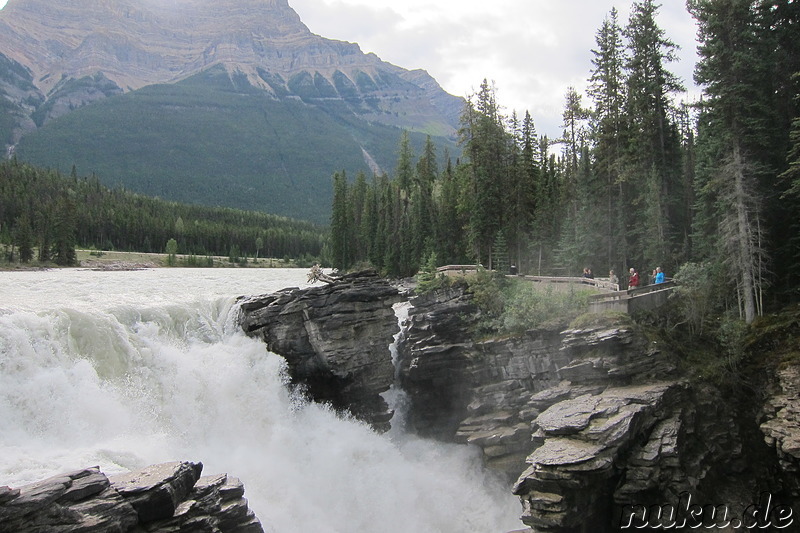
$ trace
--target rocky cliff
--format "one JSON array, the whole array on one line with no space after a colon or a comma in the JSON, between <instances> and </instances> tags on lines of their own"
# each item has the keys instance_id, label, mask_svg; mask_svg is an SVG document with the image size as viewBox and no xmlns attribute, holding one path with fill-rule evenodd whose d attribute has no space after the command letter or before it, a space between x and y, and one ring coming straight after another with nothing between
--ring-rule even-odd
<instances>
[{"instance_id":1,"label":"rocky cliff","mask_svg":"<svg viewBox=\"0 0 800 533\"><path fill-rule=\"evenodd\" d=\"M152 0L73 0L54 3L47 0L10 0L0 13L0 53L30 72L30 83L40 91L40 99L52 100L45 115L37 117L40 123L115 92L125 92L160 83L174 83L220 64L229 72L245 76L251 85L262 89L276 98L292 96L313 99L366 97L379 102L382 109L371 114L371 120L399 125L394 114L400 99L413 99L418 114L428 114L429 123L439 121L438 130L445 134L453 132L461 109L461 99L447 95L433 79L422 71L410 71L382 61L373 54L364 54L357 44L328 39L312 34L286 0L178 0L167 2ZM110 84L109 90L101 91L93 84L73 84L70 80L90 79L99 75Z\"/></svg>"},{"instance_id":2,"label":"rocky cliff","mask_svg":"<svg viewBox=\"0 0 800 533\"><path fill-rule=\"evenodd\" d=\"M797 499L792 480L796 471L796 390L785 384L773 401L772 417L761 427L778 454L768 448L759 431L751 394L727 391L684 379L677 356L657 337L652 338L626 315L602 315L570 327L558 323L517 337L473 341L471 333L479 316L467 293L452 289L414 299L401 352L401 383L412 398L411 422L418 431L444 440L474 444L483 449L487 463L506 473L523 505L522 521L534 531L581 532L613 531L625 524L655 523L644 507L673 505L676 524L684 518L692 525L691 502L728 506L730 521L759 505L762 491L785 504ZM695 511L696 523L724 525L725 520Z\"/></svg>"},{"instance_id":3,"label":"rocky cliff","mask_svg":"<svg viewBox=\"0 0 800 533\"><path fill-rule=\"evenodd\" d=\"M264 533L261 524L248 507L243 485L238 479L224 475L201 476L202 463L174 462L152 466L140 471L108 477L96 467L63 474L35 483L16 488L0 487L0 533L75 533L79 532L116 533L143 531L154 533L165 533L181 531L236 533Z\"/></svg>"},{"instance_id":4,"label":"rocky cliff","mask_svg":"<svg viewBox=\"0 0 800 533\"><path fill-rule=\"evenodd\" d=\"M307 289L290 288L275 294L246 298L241 304L243 328L248 334L262 339L270 350L285 357L293 384L302 387L308 396L316 401L329 403L337 409L345 409L379 429L388 429L392 413L380 394L388 390L394 380L394 371L389 346L400 327L391 305L401 299L398 290L373 272L369 271L343 276L333 283Z\"/></svg>"},{"instance_id":5,"label":"rocky cliff","mask_svg":"<svg viewBox=\"0 0 800 533\"><path fill-rule=\"evenodd\" d=\"M797 374L784 369L760 416L759 400L745 389L731 390L687 378L679 358L662 338L619 313L586 317L569 325L557 322L519 336L476 340L473 335L481 314L464 288L439 290L413 299L399 347L399 381L411 400L407 421L418 434L449 442L471 444L482 449L487 464L504 473L523 506L522 520L533 532L550 531L565 533L614 531L627 524L676 527L681 523L720 528L745 524L782 524L788 532L798 525L783 515L797 496ZM344 354L353 345L370 346L380 360L386 360L392 317L389 310L399 295L374 277L359 275L345 283L308 291L290 291L261 300L273 308L257 319L245 318L244 326L256 332L271 322L264 340L287 356L294 371L322 367L323 352ZM341 335L326 346L310 339L318 329L314 324L329 298L337 327L348 317ZM374 314L387 324L360 330L353 326ZM364 334L384 335L382 342L366 341ZM359 306L338 307L337 301L359 301Z\"/></svg>"}]
</instances>

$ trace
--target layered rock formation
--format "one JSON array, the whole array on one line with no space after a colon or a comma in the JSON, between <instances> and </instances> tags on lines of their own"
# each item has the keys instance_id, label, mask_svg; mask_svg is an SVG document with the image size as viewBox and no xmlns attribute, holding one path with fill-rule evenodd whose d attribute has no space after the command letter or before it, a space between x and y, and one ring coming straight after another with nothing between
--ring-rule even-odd
<instances>
[{"instance_id":1,"label":"layered rock formation","mask_svg":"<svg viewBox=\"0 0 800 533\"><path fill-rule=\"evenodd\" d=\"M277 293L243 300L241 324L247 334L263 339L269 350L283 356L287 361L292 382L303 387L311 399L332 404L336 409L345 409L379 429L387 429L392 415L380 394L388 390L395 378L389 346L399 327L392 305L401 299L398 290L371 270L343 276L334 283L307 289L290 288Z\"/></svg>"},{"instance_id":2,"label":"layered rock formation","mask_svg":"<svg viewBox=\"0 0 800 533\"><path fill-rule=\"evenodd\" d=\"M540 415L554 405L600 394L611 385L628 385L641 378L667 377L674 368L674 362L635 334L632 323L622 316L593 328L562 332L563 325L557 324L516 337L473 341L470 331L478 317L470 296L459 288L415 298L409 314L409 327L401 347L401 383L411 396L410 422L419 433L443 439L478 445L483 449L489 464L503 471L511 478L517 477L533 447L532 434L537 432L535 422Z\"/></svg>"},{"instance_id":3,"label":"layered rock formation","mask_svg":"<svg viewBox=\"0 0 800 533\"><path fill-rule=\"evenodd\" d=\"M222 475L201 477L202 463L173 462L152 466L141 471L108 477L95 467L63 474L35 483L16 488L0 487L0 533L75 533L79 532L114 533L145 531L152 533L167 533L181 531L233 533L263 533L263 527L248 506L242 483L237 479Z\"/></svg>"},{"instance_id":4,"label":"layered rock formation","mask_svg":"<svg viewBox=\"0 0 800 533\"><path fill-rule=\"evenodd\" d=\"M775 451L783 471L791 474L789 478L791 482L789 488L793 497L797 501L800 497L800 367L792 365L777 369L778 379L773 392L764 404L765 418L760 428L764 435L766 443Z\"/></svg>"},{"instance_id":5,"label":"layered rock formation","mask_svg":"<svg viewBox=\"0 0 800 533\"><path fill-rule=\"evenodd\" d=\"M29 70L31 82L45 97L58 100L40 120L56 117L84 104L113 93L127 91L158 83L174 83L219 64L230 72L244 75L253 87L259 87L276 97L327 98L357 98L366 96L379 101L388 109L400 99L412 98L418 114L428 112L431 125L439 119L438 129L444 134L452 133L461 111L461 99L447 95L431 77L422 71L409 71L382 61L373 54L364 54L357 44L328 39L312 34L286 0L176 0L168 2L149 0L73 0L56 4L46 0L10 0L0 13L0 53ZM99 91L96 86L69 82L99 76L110 83L109 91ZM393 123L399 118L381 111L372 113L370 120Z\"/></svg>"},{"instance_id":6,"label":"layered rock formation","mask_svg":"<svg viewBox=\"0 0 800 533\"><path fill-rule=\"evenodd\" d=\"M647 513L656 508L672 513L669 524L716 527L762 519L763 494L768 494L773 506L789 505L797 496L797 376L788 371L768 406L766 419L759 430L753 405L741 394L686 380L679 369L678 358L656 337L651 337L626 315L601 315L568 325L558 323L511 338L473 339L480 314L468 293L461 288L437 291L413 299L399 347L399 379L410 400L407 422L416 433L441 440L475 445L482 449L488 465L504 473L523 506L522 521L534 532L551 531L565 533L614 531L624 525L652 526L663 517ZM348 351L354 345L372 346L373 356L386 361L390 335L396 331L388 308L400 297L385 281L361 274L326 287L306 291L292 290L263 298L245 313L244 327L265 339L271 349L285 355L301 381L308 374L351 376L342 383L325 382L352 392L359 377L348 368L356 356ZM366 330L356 328L366 314L384 317L370 328L370 335L383 335L382 342L366 341ZM339 335L321 334L328 329L314 324L320 319L342 328ZM342 407L360 395L336 397ZM709 515L707 504L728 515ZM344 368L325 353L341 355ZM335 394L323 386L324 396Z\"/></svg>"},{"instance_id":7,"label":"layered rock formation","mask_svg":"<svg viewBox=\"0 0 800 533\"><path fill-rule=\"evenodd\" d=\"M413 299L405 341L401 346L401 381L411 398L410 422L420 433L451 441L470 443L482 448L488 464L517 479L512 488L523 504L522 521L534 531L582 532L611 531L628 520L641 525L642 514L632 516L638 506L677 504L689 494L697 502L730 505L731 516L757 501L759 490L773 490L776 497L787 497L773 456L756 435L755 421L739 415L734 404L712 387L698 387L680 379L676 357L646 336L626 315L604 316L577 329L556 325L509 339L471 340L470 331L478 317L468 295L457 289Z\"/></svg>"}]
</instances>

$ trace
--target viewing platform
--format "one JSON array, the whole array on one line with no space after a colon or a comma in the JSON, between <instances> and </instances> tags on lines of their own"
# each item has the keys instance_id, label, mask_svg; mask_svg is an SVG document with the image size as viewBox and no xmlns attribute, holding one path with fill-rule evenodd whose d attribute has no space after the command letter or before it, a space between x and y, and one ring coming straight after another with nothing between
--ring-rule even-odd
<instances>
[{"instance_id":1,"label":"viewing platform","mask_svg":"<svg viewBox=\"0 0 800 533\"><path fill-rule=\"evenodd\" d=\"M632 289L620 290L619 284L612 283L607 279L599 279L571 276L541 276L508 274L507 277L526 280L542 287L546 287L561 291L573 289L577 286L596 289L597 294L589 296L589 311L595 313L610 311L616 311L630 314L637 312L653 310L666 303L668 297L677 284L672 280L668 280L662 283L646 285ZM437 268L437 273L449 276L462 276L477 273L481 265L446 265Z\"/></svg>"},{"instance_id":2,"label":"viewing platform","mask_svg":"<svg viewBox=\"0 0 800 533\"><path fill-rule=\"evenodd\" d=\"M629 314L639 312L652 310L665 304L671 292L676 286L675 281L669 280L662 283L648 285L641 287L620 291L615 291L594 295L589 297L590 312L598 313L608 311L615 311L624 312Z\"/></svg>"}]
</instances>

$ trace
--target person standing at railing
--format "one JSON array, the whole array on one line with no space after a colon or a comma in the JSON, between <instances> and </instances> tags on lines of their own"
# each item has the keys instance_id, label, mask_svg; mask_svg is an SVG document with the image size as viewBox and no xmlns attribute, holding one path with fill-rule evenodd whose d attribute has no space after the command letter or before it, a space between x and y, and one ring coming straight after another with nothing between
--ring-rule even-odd
<instances>
[{"instance_id":1,"label":"person standing at railing","mask_svg":"<svg viewBox=\"0 0 800 533\"><path fill-rule=\"evenodd\" d=\"M632 266L629 271L629 277L628 288L631 289L637 288L639 285L639 276L635 269Z\"/></svg>"},{"instance_id":2,"label":"person standing at railing","mask_svg":"<svg viewBox=\"0 0 800 533\"><path fill-rule=\"evenodd\" d=\"M610 270L609 275L609 281L611 284L618 285L619 283L619 279L615 273L614 270Z\"/></svg>"},{"instance_id":3,"label":"person standing at railing","mask_svg":"<svg viewBox=\"0 0 800 533\"><path fill-rule=\"evenodd\" d=\"M655 282L656 284L665 282L665 275L661 268L662 267L657 267L655 273L656 271L655 278Z\"/></svg>"}]
</instances>

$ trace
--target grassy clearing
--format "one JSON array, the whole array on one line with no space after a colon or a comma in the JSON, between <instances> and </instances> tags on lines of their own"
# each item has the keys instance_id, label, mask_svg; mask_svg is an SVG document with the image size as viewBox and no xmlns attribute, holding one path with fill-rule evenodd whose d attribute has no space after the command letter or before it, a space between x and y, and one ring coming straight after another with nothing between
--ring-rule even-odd
<instances>
[{"instance_id":1,"label":"grassy clearing","mask_svg":"<svg viewBox=\"0 0 800 533\"><path fill-rule=\"evenodd\" d=\"M120 251L104 251L77 249L76 254L79 268L88 268L106 270L125 270L147 268L168 268L168 255L159 253L126 252ZM265 258L260 258L256 261L248 258L247 261L231 262L228 257L220 256L198 256L194 258L196 265L188 264L191 257L178 254L176 267L251 268L297 268L301 266L291 259ZM36 270L54 268L60 268L52 263L41 263L34 261L26 264L16 263L0 263L0 270Z\"/></svg>"}]
</instances>

